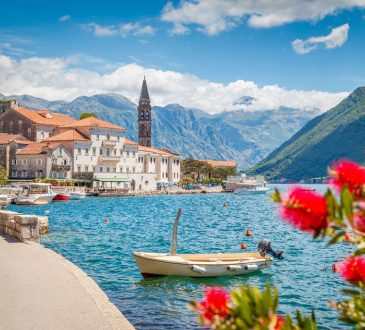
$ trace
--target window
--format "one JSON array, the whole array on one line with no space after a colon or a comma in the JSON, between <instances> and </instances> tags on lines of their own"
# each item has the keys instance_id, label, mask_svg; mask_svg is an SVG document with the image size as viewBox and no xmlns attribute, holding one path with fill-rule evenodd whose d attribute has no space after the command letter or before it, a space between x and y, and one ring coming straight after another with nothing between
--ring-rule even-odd
<instances>
[{"instance_id":1,"label":"window","mask_svg":"<svg viewBox=\"0 0 365 330\"><path fill-rule=\"evenodd\" d=\"M110 134L107 134L107 140L110 140Z\"/></svg>"},{"instance_id":2,"label":"window","mask_svg":"<svg viewBox=\"0 0 365 330\"><path fill-rule=\"evenodd\" d=\"M120 171L122 174L123 170L123 167L120 167Z\"/></svg>"},{"instance_id":3,"label":"window","mask_svg":"<svg viewBox=\"0 0 365 330\"><path fill-rule=\"evenodd\" d=\"M156 163L156 158L153 159L154 163Z\"/></svg>"},{"instance_id":4,"label":"window","mask_svg":"<svg viewBox=\"0 0 365 330\"><path fill-rule=\"evenodd\" d=\"M116 156L117 152L117 150L115 148L113 151L114 156Z\"/></svg>"},{"instance_id":5,"label":"window","mask_svg":"<svg viewBox=\"0 0 365 330\"><path fill-rule=\"evenodd\" d=\"M113 172L116 173L116 168L113 168Z\"/></svg>"},{"instance_id":6,"label":"window","mask_svg":"<svg viewBox=\"0 0 365 330\"><path fill-rule=\"evenodd\" d=\"M18 126L21 131L23 123L22 121L23 120L18 120Z\"/></svg>"},{"instance_id":7,"label":"window","mask_svg":"<svg viewBox=\"0 0 365 330\"><path fill-rule=\"evenodd\" d=\"M179 164L179 160L177 158L176 163L178 166Z\"/></svg>"},{"instance_id":8,"label":"window","mask_svg":"<svg viewBox=\"0 0 365 330\"><path fill-rule=\"evenodd\" d=\"M103 155L103 151L101 147L99 151L100 155Z\"/></svg>"},{"instance_id":9,"label":"window","mask_svg":"<svg viewBox=\"0 0 365 330\"><path fill-rule=\"evenodd\" d=\"M109 156L110 156L110 150L108 148L106 151L106 155Z\"/></svg>"},{"instance_id":10,"label":"window","mask_svg":"<svg viewBox=\"0 0 365 330\"><path fill-rule=\"evenodd\" d=\"M78 172L81 172L81 165L78 165Z\"/></svg>"},{"instance_id":11,"label":"window","mask_svg":"<svg viewBox=\"0 0 365 330\"><path fill-rule=\"evenodd\" d=\"M162 172L162 178L164 178L164 172Z\"/></svg>"},{"instance_id":12,"label":"window","mask_svg":"<svg viewBox=\"0 0 365 330\"><path fill-rule=\"evenodd\" d=\"M127 151L127 157L129 157L129 151Z\"/></svg>"},{"instance_id":13,"label":"window","mask_svg":"<svg viewBox=\"0 0 365 330\"><path fill-rule=\"evenodd\" d=\"M24 170L22 172L22 178L26 178L27 176L27 172L28 171Z\"/></svg>"},{"instance_id":14,"label":"window","mask_svg":"<svg viewBox=\"0 0 365 330\"><path fill-rule=\"evenodd\" d=\"M148 121L149 117L149 112L147 110L146 114L146 118Z\"/></svg>"},{"instance_id":15,"label":"window","mask_svg":"<svg viewBox=\"0 0 365 330\"><path fill-rule=\"evenodd\" d=\"M109 174L110 171L110 168L108 166L106 170Z\"/></svg>"},{"instance_id":16,"label":"window","mask_svg":"<svg viewBox=\"0 0 365 330\"><path fill-rule=\"evenodd\" d=\"M63 154L63 149L62 148L58 148L57 152L58 154L58 156L62 156ZM81 150L79 149L80 150L79 155L81 152Z\"/></svg>"},{"instance_id":17,"label":"window","mask_svg":"<svg viewBox=\"0 0 365 330\"><path fill-rule=\"evenodd\" d=\"M13 128L13 121L10 121L9 124L9 129L12 130Z\"/></svg>"},{"instance_id":18,"label":"window","mask_svg":"<svg viewBox=\"0 0 365 330\"><path fill-rule=\"evenodd\" d=\"M152 165L153 160L154 159L150 158L150 162Z\"/></svg>"},{"instance_id":19,"label":"window","mask_svg":"<svg viewBox=\"0 0 365 330\"><path fill-rule=\"evenodd\" d=\"M96 149L97 148L93 147L93 155L96 155Z\"/></svg>"},{"instance_id":20,"label":"window","mask_svg":"<svg viewBox=\"0 0 365 330\"><path fill-rule=\"evenodd\" d=\"M129 167L127 167L126 170L127 173L129 173Z\"/></svg>"},{"instance_id":21,"label":"window","mask_svg":"<svg viewBox=\"0 0 365 330\"><path fill-rule=\"evenodd\" d=\"M42 159L37 159L37 165L42 165Z\"/></svg>"},{"instance_id":22,"label":"window","mask_svg":"<svg viewBox=\"0 0 365 330\"><path fill-rule=\"evenodd\" d=\"M17 177L17 171L12 171L12 177Z\"/></svg>"},{"instance_id":23,"label":"window","mask_svg":"<svg viewBox=\"0 0 365 330\"><path fill-rule=\"evenodd\" d=\"M133 173L135 173L135 167L132 168Z\"/></svg>"},{"instance_id":24,"label":"window","mask_svg":"<svg viewBox=\"0 0 365 330\"><path fill-rule=\"evenodd\" d=\"M119 142L120 140L120 136L118 134L117 139Z\"/></svg>"},{"instance_id":25,"label":"window","mask_svg":"<svg viewBox=\"0 0 365 330\"><path fill-rule=\"evenodd\" d=\"M97 171L96 170L96 167L94 165L92 168L93 172Z\"/></svg>"},{"instance_id":26,"label":"window","mask_svg":"<svg viewBox=\"0 0 365 330\"><path fill-rule=\"evenodd\" d=\"M99 170L101 172L103 172L103 167L100 167Z\"/></svg>"},{"instance_id":27,"label":"window","mask_svg":"<svg viewBox=\"0 0 365 330\"><path fill-rule=\"evenodd\" d=\"M123 156L123 151L124 150L120 149L120 156Z\"/></svg>"},{"instance_id":28,"label":"window","mask_svg":"<svg viewBox=\"0 0 365 330\"><path fill-rule=\"evenodd\" d=\"M100 139L100 135L98 134L97 133L96 139L99 140Z\"/></svg>"},{"instance_id":29,"label":"window","mask_svg":"<svg viewBox=\"0 0 365 330\"><path fill-rule=\"evenodd\" d=\"M81 148L78 148L78 155L81 155Z\"/></svg>"},{"instance_id":30,"label":"window","mask_svg":"<svg viewBox=\"0 0 365 330\"><path fill-rule=\"evenodd\" d=\"M134 150L133 152L133 157L137 156L136 155L136 152Z\"/></svg>"},{"instance_id":31,"label":"window","mask_svg":"<svg viewBox=\"0 0 365 330\"><path fill-rule=\"evenodd\" d=\"M22 161L22 165L27 165L27 159L23 159Z\"/></svg>"},{"instance_id":32,"label":"window","mask_svg":"<svg viewBox=\"0 0 365 330\"><path fill-rule=\"evenodd\" d=\"M16 159L12 159L12 165L17 165L17 160Z\"/></svg>"},{"instance_id":33,"label":"window","mask_svg":"<svg viewBox=\"0 0 365 330\"><path fill-rule=\"evenodd\" d=\"M51 175L51 177L56 178L57 176L57 174L54 170Z\"/></svg>"},{"instance_id":34,"label":"window","mask_svg":"<svg viewBox=\"0 0 365 330\"><path fill-rule=\"evenodd\" d=\"M85 172L89 172L89 166L84 166L84 170Z\"/></svg>"},{"instance_id":35,"label":"window","mask_svg":"<svg viewBox=\"0 0 365 330\"><path fill-rule=\"evenodd\" d=\"M89 149L87 148L85 148L85 155L88 155L89 153Z\"/></svg>"},{"instance_id":36,"label":"window","mask_svg":"<svg viewBox=\"0 0 365 330\"><path fill-rule=\"evenodd\" d=\"M46 137L45 136L44 132L41 132L41 138L42 140Z\"/></svg>"},{"instance_id":37,"label":"window","mask_svg":"<svg viewBox=\"0 0 365 330\"><path fill-rule=\"evenodd\" d=\"M144 117L144 112L142 110L141 115L141 119L145 118Z\"/></svg>"}]
</instances>

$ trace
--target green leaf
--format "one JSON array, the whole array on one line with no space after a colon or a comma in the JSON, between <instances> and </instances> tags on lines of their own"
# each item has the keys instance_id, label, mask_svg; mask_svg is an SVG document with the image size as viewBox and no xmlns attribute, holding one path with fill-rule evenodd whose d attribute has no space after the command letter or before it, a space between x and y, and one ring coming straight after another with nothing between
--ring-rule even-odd
<instances>
[{"instance_id":1,"label":"green leaf","mask_svg":"<svg viewBox=\"0 0 365 330\"><path fill-rule=\"evenodd\" d=\"M283 202L282 201L281 195L278 189L276 187L275 189L271 196L273 202L279 203Z\"/></svg>"},{"instance_id":2,"label":"green leaf","mask_svg":"<svg viewBox=\"0 0 365 330\"><path fill-rule=\"evenodd\" d=\"M341 205L347 218L347 219L351 219L353 215L353 197L352 195L346 186L342 189L341 194Z\"/></svg>"},{"instance_id":3,"label":"green leaf","mask_svg":"<svg viewBox=\"0 0 365 330\"><path fill-rule=\"evenodd\" d=\"M342 239L346 234L346 232L344 231L342 231L338 233L327 243L327 246L329 246L337 243L342 240Z\"/></svg>"}]
</instances>

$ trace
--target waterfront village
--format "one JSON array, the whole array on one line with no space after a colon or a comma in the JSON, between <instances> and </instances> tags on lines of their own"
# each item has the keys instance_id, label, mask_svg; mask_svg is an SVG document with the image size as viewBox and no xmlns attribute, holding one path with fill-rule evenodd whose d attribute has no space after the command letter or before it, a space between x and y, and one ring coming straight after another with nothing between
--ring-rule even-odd
<instances>
[{"instance_id":1,"label":"waterfront village","mask_svg":"<svg viewBox=\"0 0 365 330\"><path fill-rule=\"evenodd\" d=\"M182 178L181 167L182 156L173 151L152 146L152 108L146 78L142 84L138 107L138 142L126 139L126 129L93 116L78 120L67 115L44 110L31 110L19 105L15 99L0 102L0 165L5 169L10 182L17 182L33 180L49 182L71 182L75 185L88 185L91 189L99 191L107 191L114 194L153 192L168 187L176 187ZM209 160L205 163L213 168L231 168L235 174L237 164L233 161L213 161Z\"/></svg>"}]
</instances>

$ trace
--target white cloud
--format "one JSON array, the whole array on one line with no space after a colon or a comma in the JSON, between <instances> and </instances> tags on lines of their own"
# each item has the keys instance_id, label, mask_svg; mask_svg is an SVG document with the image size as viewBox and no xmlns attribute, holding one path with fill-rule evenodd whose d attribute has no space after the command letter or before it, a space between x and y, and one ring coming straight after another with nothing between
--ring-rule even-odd
<instances>
[{"instance_id":1,"label":"white cloud","mask_svg":"<svg viewBox=\"0 0 365 330\"><path fill-rule=\"evenodd\" d=\"M347 41L348 37L349 25L345 24L343 25L332 29L330 33L326 36L312 37L305 40L297 39L292 42L292 46L295 51L300 54L305 54L310 52L318 48L321 44L325 46L325 48L330 49L343 46L346 41Z\"/></svg>"},{"instance_id":2,"label":"white cloud","mask_svg":"<svg viewBox=\"0 0 365 330\"><path fill-rule=\"evenodd\" d=\"M113 36L120 36L125 37L131 34L137 36L154 35L155 29L150 25L142 25L138 22L132 23L128 23L117 25L109 25L103 26L93 22L92 23L84 24L80 26L85 30L91 32L96 36L100 37Z\"/></svg>"},{"instance_id":3,"label":"white cloud","mask_svg":"<svg viewBox=\"0 0 365 330\"><path fill-rule=\"evenodd\" d=\"M358 7L365 8L365 0L331 0L329 1L319 0L218 0L186 0L180 2L179 6L174 6L170 1L164 8L161 15L161 21L173 23L172 33L178 34L180 30L184 34L189 25L197 26L199 30L209 35L215 35L221 32L234 28L246 20L250 26L258 28L266 28L278 26L296 21L314 21L322 19L328 15L333 15L340 11Z\"/></svg>"},{"instance_id":4,"label":"white cloud","mask_svg":"<svg viewBox=\"0 0 365 330\"><path fill-rule=\"evenodd\" d=\"M69 15L64 15L58 18L60 19L57 19L61 22L71 21L69 20L71 20L71 16Z\"/></svg>"},{"instance_id":5,"label":"white cloud","mask_svg":"<svg viewBox=\"0 0 365 330\"><path fill-rule=\"evenodd\" d=\"M202 109L209 113L216 113L226 110L233 110L244 109L250 111L257 111L269 109L276 109L282 106L299 108L303 110L317 108L323 111L327 110L336 104L349 94L345 92L335 93L316 91L290 90L276 85L260 86L251 81L239 80L226 84L203 80L192 74L146 68L137 64L122 65L109 73L100 73L90 70L75 68L81 56L75 56L67 58L44 58L34 57L18 60L5 56L0 56L0 93L9 94L28 94L52 100L62 99L71 100L81 95L90 95L109 92L119 93L129 98L134 102L138 101L143 76L146 75L153 105L165 105L169 103L178 103L184 106ZM239 104L238 100L244 96L256 100L245 104Z\"/></svg>"}]
</instances>

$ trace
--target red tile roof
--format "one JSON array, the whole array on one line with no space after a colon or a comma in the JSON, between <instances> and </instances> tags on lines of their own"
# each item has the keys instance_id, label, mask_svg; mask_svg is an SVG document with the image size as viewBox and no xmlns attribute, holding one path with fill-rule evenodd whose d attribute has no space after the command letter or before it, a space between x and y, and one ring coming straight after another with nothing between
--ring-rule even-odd
<instances>
[{"instance_id":1,"label":"red tile roof","mask_svg":"<svg viewBox=\"0 0 365 330\"><path fill-rule=\"evenodd\" d=\"M127 145L138 145L138 143L133 141L126 138L125 137L124 144Z\"/></svg>"},{"instance_id":2,"label":"red tile roof","mask_svg":"<svg viewBox=\"0 0 365 330\"><path fill-rule=\"evenodd\" d=\"M77 120L67 115L51 112L47 110L31 110L20 107L14 107L12 109L22 115L36 124L56 126L61 126L71 124Z\"/></svg>"},{"instance_id":3,"label":"red tile roof","mask_svg":"<svg viewBox=\"0 0 365 330\"><path fill-rule=\"evenodd\" d=\"M59 134L52 136L42 141L48 142L57 141L90 141L90 139L75 129L71 129L69 130L68 130Z\"/></svg>"},{"instance_id":4,"label":"red tile roof","mask_svg":"<svg viewBox=\"0 0 365 330\"><path fill-rule=\"evenodd\" d=\"M206 162L210 165L214 167L236 167L237 165L238 164L234 161L216 160L199 160L205 162Z\"/></svg>"},{"instance_id":5,"label":"red tile roof","mask_svg":"<svg viewBox=\"0 0 365 330\"><path fill-rule=\"evenodd\" d=\"M81 127L97 127L111 129L125 130L126 129L116 125L115 125L100 119L93 117L89 117L72 123L64 125L64 127L74 128Z\"/></svg>"},{"instance_id":6,"label":"red tile roof","mask_svg":"<svg viewBox=\"0 0 365 330\"><path fill-rule=\"evenodd\" d=\"M141 151L152 153L164 155L169 156L180 156L169 151L164 149L160 149L151 147L140 146L137 148Z\"/></svg>"},{"instance_id":7,"label":"red tile roof","mask_svg":"<svg viewBox=\"0 0 365 330\"><path fill-rule=\"evenodd\" d=\"M35 142L30 144L24 148L20 150L15 154L20 155L28 155L41 154L45 152L45 148L47 148L54 149L60 145L62 144L58 142L51 143L41 142Z\"/></svg>"},{"instance_id":8,"label":"red tile roof","mask_svg":"<svg viewBox=\"0 0 365 330\"><path fill-rule=\"evenodd\" d=\"M25 137L19 134L14 134L0 133L0 144L7 144L13 141L16 143L21 144L29 144L33 142L28 140Z\"/></svg>"}]
</instances>

